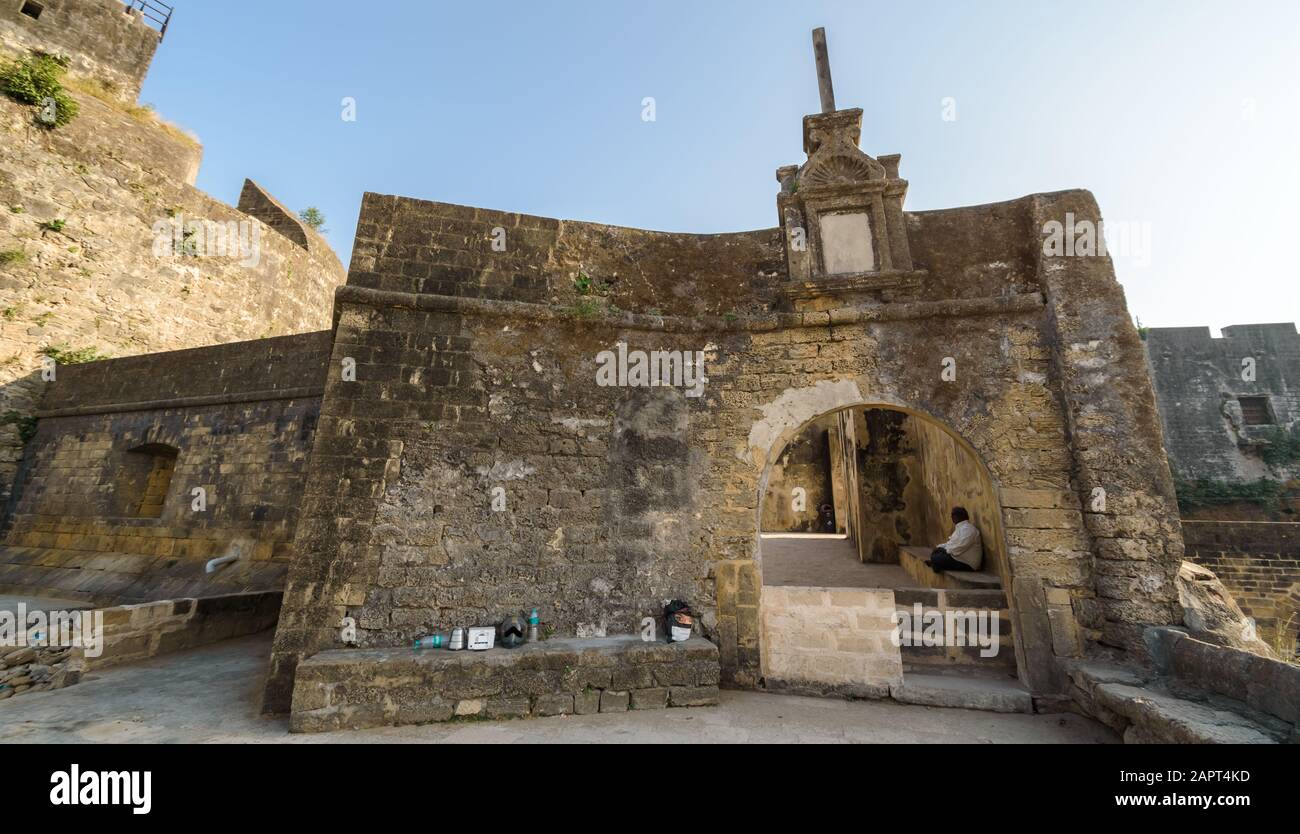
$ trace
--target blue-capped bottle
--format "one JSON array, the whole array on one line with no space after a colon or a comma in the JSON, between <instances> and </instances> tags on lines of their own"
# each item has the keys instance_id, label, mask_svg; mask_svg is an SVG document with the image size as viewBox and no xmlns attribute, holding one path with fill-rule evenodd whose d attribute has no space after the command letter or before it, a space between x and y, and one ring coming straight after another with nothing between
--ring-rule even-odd
<instances>
[{"instance_id":1,"label":"blue-capped bottle","mask_svg":"<svg viewBox=\"0 0 1300 834\"><path fill-rule=\"evenodd\" d=\"M449 643L449 636L445 633L436 633L415 639L413 649L427 649L446 648Z\"/></svg>"}]
</instances>

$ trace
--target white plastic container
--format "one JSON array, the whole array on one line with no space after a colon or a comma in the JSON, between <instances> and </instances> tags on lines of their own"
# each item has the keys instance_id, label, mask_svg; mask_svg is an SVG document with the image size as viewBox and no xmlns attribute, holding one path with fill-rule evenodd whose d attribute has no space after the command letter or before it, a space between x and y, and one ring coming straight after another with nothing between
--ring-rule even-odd
<instances>
[{"instance_id":1,"label":"white plastic container","mask_svg":"<svg viewBox=\"0 0 1300 834\"><path fill-rule=\"evenodd\" d=\"M495 627L470 627L468 630L468 649L478 651L487 650L494 647L496 631Z\"/></svg>"}]
</instances>

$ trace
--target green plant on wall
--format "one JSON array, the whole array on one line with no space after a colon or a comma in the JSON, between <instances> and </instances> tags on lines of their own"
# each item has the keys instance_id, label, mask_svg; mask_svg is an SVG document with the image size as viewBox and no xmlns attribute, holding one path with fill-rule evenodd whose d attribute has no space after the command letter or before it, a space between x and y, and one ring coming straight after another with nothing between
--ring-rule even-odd
<instances>
[{"instance_id":1,"label":"green plant on wall","mask_svg":"<svg viewBox=\"0 0 1300 834\"><path fill-rule=\"evenodd\" d=\"M574 288L578 295L582 296L597 295L604 296L608 295L611 289L610 283L593 279L591 276L584 272L580 271L574 279L573 284Z\"/></svg>"},{"instance_id":2,"label":"green plant on wall","mask_svg":"<svg viewBox=\"0 0 1300 834\"><path fill-rule=\"evenodd\" d=\"M587 298L582 298L571 308L575 317L584 319L594 317L600 314L603 309L599 303L593 299Z\"/></svg>"},{"instance_id":3,"label":"green plant on wall","mask_svg":"<svg viewBox=\"0 0 1300 834\"><path fill-rule=\"evenodd\" d=\"M1288 430L1277 426L1254 433L1251 439L1251 448L1266 464L1272 467L1283 466L1300 462L1300 426L1293 426Z\"/></svg>"},{"instance_id":4,"label":"green plant on wall","mask_svg":"<svg viewBox=\"0 0 1300 834\"><path fill-rule=\"evenodd\" d=\"M59 364L66 365L82 364L112 358L93 347L88 347L73 349L58 345L51 345L41 349L40 354L52 358Z\"/></svg>"},{"instance_id":5,"label":"green plant on wall","mask_svg":"<svg viewBox=\"0 0 1300 834\"><path fill-rule=\"evenodd\" d=\"M20 263L26 260L26 253L20 249L0 250L0 265L4 265Z\"/></svg>"},{"instance_id":6,"label":"green plant on wall","mask_svg":"<svg viewBox=\"0 0 1300 834\"><path fill-rule=\"evenodd\" d=\"M1262 478L1253 482L1232 482L1209 479L1175 480L1175 487L1180 511L1184 513L1197 509L1232 503L1252 503L1270 510L1278 508L1285 486L1278 481Z\"/></svg>"},{"instance_id":7,"label":"green plant on wall","mask_svg":"<svg viewBox=\"0 0 1300 834\"><path fill-rule=\"evenodd\" d=\"M328 234L328 229L324 228L327 219L317 207L311 206L299 212L299 217L304 224L321 234Z\"/></svg>"},{"instance_id":8,"label":"green plant on wall","mask_svg":"<svg viewBox=\"0 0 1300 834\"><path fill-rule=\"evenodd\" d=\"M25 415L13 409L0 414L0 425L13 425L17 427L21 442L25 445L35 435L37 426L37 418L32 415Z\"/></svg>"},{"instance_id":9,"label":"green plant on wall","mask_svg":"<svg viewBox=\"0 0 1300 834\"><path fill-rule=\"evenodd\" d=\"M68 62L66 58L46 54L36 53L28 57L0 66L0 92L21 103L34 106L38 109L37 122L46 127L53 128L63 126L72 120L78 113L79 105L62 84L62 77L67 70Z\"/></svg>"}]
</instances>

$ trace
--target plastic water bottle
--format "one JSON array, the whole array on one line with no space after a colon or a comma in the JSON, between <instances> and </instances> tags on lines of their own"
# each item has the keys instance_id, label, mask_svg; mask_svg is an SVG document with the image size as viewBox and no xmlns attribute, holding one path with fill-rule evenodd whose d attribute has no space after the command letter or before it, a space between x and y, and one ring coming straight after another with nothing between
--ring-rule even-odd
<instances>
[{"instance_id":1,"label":"plastic water bottle","mask_svg":"<svg viewBox=\"0 0 1300 834\"><path fill-rule=\"evenodd\" d=\"M436 633L416 639L413 646L414 649L444 648L448 645L449 641L448 635L444 633Z\"/></svg>"},{"instance_id":2,"label":"plastic water bottle","mask_svg":"<svg viewBox=\"0 0 1300 834\"><path fill-rule=\"evenodd\" d=\"M528 642L537 642L539 639L539 617L537 609L534 606L528 618Z\"/></svg>"}]
</instances>

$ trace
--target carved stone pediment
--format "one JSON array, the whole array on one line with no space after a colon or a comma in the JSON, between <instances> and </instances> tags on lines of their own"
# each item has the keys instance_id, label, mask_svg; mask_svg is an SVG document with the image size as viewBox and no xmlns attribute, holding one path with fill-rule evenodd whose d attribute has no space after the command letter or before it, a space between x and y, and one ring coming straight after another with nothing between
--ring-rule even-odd
<instances>
[{"instance_id":1,"label":"carved stone pediment","mask_svg":"<svg viewBox=\"0 0 1300 834\"><path fill-rule=\"evenodd\" d=\"M790 284L787 295L792 298L813 298L827 295L860 296L867 293L913 286L922 276L913 269L902 210L907 183L898 176L899 157L892 154L876 159L859 148L862 112L859 108L811 115L804 118L804 144L808 157L801 166L785 166L776 173L782 187L777 202L785 233Z\"/></svg>"},{"instance_id":2,"label":"carved stone pediment","mask_svg":"<svg viewBox=\"0 0 1300 834\"><path fill-rule=\"evenodd\" d=\"M885 169L879 162L857 149L843 149L835 147L829 151L824 145L822 150L809 160L798 175L798 181L801 188L847 185L874 180L883 180L885 176Z\"/></svg>"},{"instance_id":3,"label":"carved stone pediment","mask_svg":"<svg viewBox=\"0 0 1300 834\"><path fill-rule=\"evenodd\" d=\"M885 167L858 147L862 110L855 109L809 116L804 118L804 145L809 159L797 170L796 181L800 188L832 187L885 179L887 175Z\"/></svg>"}]
</instances>

